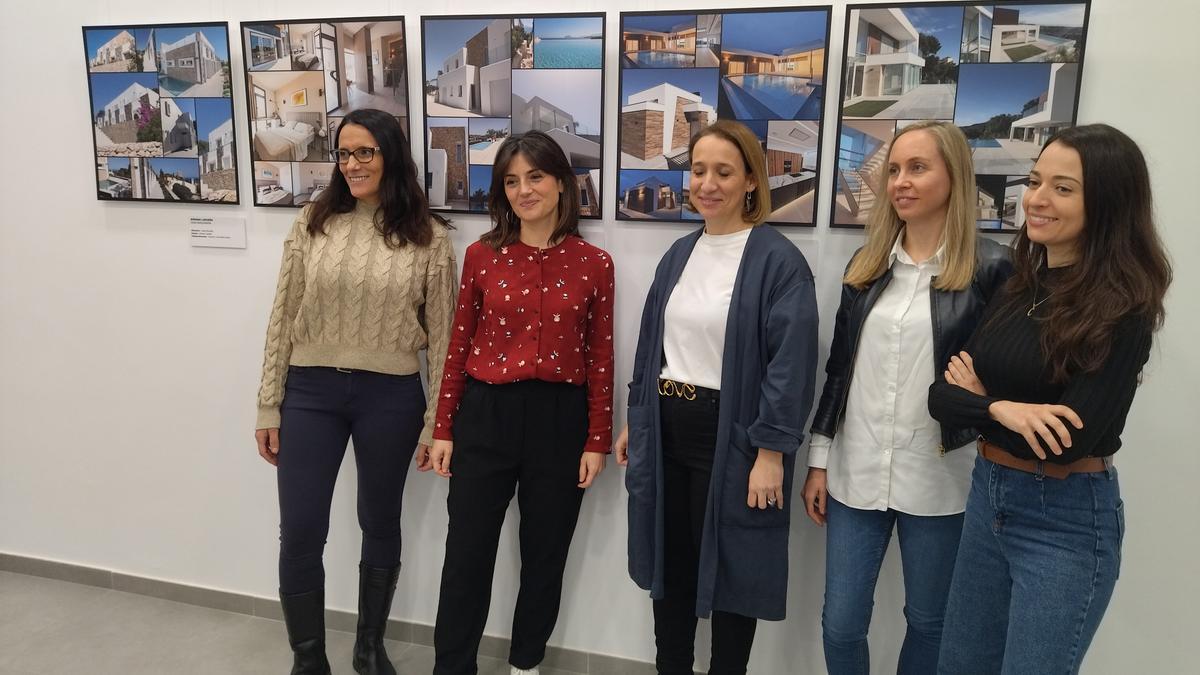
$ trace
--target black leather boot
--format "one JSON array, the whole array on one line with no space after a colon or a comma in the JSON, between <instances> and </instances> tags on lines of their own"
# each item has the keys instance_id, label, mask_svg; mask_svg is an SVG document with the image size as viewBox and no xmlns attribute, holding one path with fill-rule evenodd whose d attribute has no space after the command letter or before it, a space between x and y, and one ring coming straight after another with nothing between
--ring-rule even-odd
<instances>
[{"instance_id":1,"label":"black leather boot","mask_svg":"<svg viewBox=\"0 0 1200 675\"><path fill-rule=\"evenodd\" d=\"M324 604L324 589L319 589L305 593L286 595L281 592L280 597L290 645L294 653L294 659L291 675L332 675L325 651Z\"/></svg>"},{"instance_id":2,"label":"black leather boot","mask_svg":"<svg viewBox=\"0 0 1200 675\"><path fill-rule=\"evenodd\" d=\"M400 565L390 568L376 568L360 563L359 614L353 656L353 668L360 675L396 675L396 671L390 662L383 643L389 613L400 570Z\"/></svg>"}]
</instances>

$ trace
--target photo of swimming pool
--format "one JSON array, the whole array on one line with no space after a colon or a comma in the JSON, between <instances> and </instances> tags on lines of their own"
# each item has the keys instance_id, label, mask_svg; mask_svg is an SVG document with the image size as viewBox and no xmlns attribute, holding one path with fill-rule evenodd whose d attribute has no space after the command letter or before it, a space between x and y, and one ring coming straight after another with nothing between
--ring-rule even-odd
<instances>
[{"instance_id":1,"label":"photo of swimming pool","mask_svg":"<svg viewBox=\"0 0 1200 675\"><path fill-rule=\"evenodd\" d=\"M738 119L819 119L821 114L822 86L807 78L759 73L747 75L734 75L723 78L722 87Z\"/></svg>"},{"instance_id":2,"label":"photo of swimming pool","mask_svg":"<svg viewBox=\"0 0 1200 675\"><path fill-rule=\"evenodd\" d=\"M601 68L603 53L601 38L569 39L545 39L537 38L534 47L534 68Z\"/></svg>"},{"instance_id":3,"label":"photo of swimming pool","mask_svg":"<svg viewBox=\"0 0 1200 675\"><path fill-rule=\"evenodd\" d=\"M968 143L971 148L998 148L1002 147L998 140L990 138L981 138L977 139L968 139Z\"/></svg>"},{"instance_id":4,"label":"photo of swimming pool","mask_svg":"<svg viewBox=\"0 0 1200 675\"><path fill-rule=\"evenodd\" d=\"M696 59L695 54L689 54L655 51L625 52L624 56L627 60L629 65L636 67L660 68L667 67L694 67Z\"/></svg>"}]
</instances>

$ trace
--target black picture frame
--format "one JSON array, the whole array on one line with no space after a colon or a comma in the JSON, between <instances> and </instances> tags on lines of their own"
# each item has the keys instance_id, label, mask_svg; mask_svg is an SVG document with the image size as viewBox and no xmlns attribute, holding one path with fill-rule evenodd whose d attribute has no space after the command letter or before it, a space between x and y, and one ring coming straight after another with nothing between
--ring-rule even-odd
<instances>
[{"instance_id":1,"label":"black picture frame","mask_svg":"<svg viewBox=\"0 0 1200 675\"><path fill-rule=\"evenodd\" d=\"M236 123L232 100L232 68L227 22L183 22L177 23L95 25L82 27L94 156L96 164L96 197L102 201L232 205L240 204L236 140Z\"/></svg>"},{"instance_id":2,"label":"black picture frame","mask_svg":"<svg viewBox=\"0 0 1200 675\"><path fill-rule=\"evenodd\" d=\"M832 16L831 5L621 12L617 191L614 197L618 222L699 222L700 216L687 209L688 139L696 130L718 118L744 122L761 140L767 160L774 209L767 222L776 225L815 227L819 204L819 181ZM679 118L687 122L687 129L676 128Z\"/></svg>"},{"instance_id":3,"label":"black picture frame","mask_svg":"<svg viewBox=\"0 0 1200 675\"><path fill-rule=\"evenodd\" d=\"M237 32L243 47L248 146L250 150L253 181L253 206L268 208L300 208L317 198L329 183L337 166L330 155L340 120L351 110L370 106L393 114L408 137L410 115L407 23L402 15L382 15L361 17L320 17L242 21ZM305 89L305 105L296 105L291 94Z\"/></svg>"},{"instance_id":4,"label":"black picture frame","mask_svg":"<svg viewBox=\"0 0 1200 675\"><path fill-rule=\"evenodd\" d=\"M846 6L836 152L830 188L830 227L861 229L882 186L881 167L893 135L903 124L920 119L941 119L954 122L967 135L976 169L978 228L985 232L1016 232L1022 223L1021 193L1040 148L1053 129L1076 125L1091 6L1091 0L1051 2L1018 0L991 4L964 2L907 2L880 4L854 4ZM941 55L945 47L934 31L920 30L932 16L959 11L962 17L954 59ZM913 70L885 72L886 65L901 66L900 54L915 45L918 50L911 52L918 82L913 84ZM1036 19L1040 17L1073 23L1021 23L1020 12ZM952 84L953 93L918 90L928 85L945 88ZM897 63L871 63L871 57ZM890 35L888 26L907 35ZM1000 137L1006 128L1009 138Z\"/></svg>"},{"instance_id":5,"label":"black picture frame","mask_svg":"<svg viewBox=\"0 0 1200 675\"><path fill-rule=\"evenodd\" d=\"M422 16L422 149L426 174L424 182L432 209L446 213L486 213L492 162L499 145L508 135L534 129L546 130L563 149L580 183L581 219L602 218L604 161L606 13L602 12L573 12L569 13L510 13ZM503 22L508 22L508 37L503 37ZM507 66L507 86L502 77Z\"/></svg>"}]
</instances>

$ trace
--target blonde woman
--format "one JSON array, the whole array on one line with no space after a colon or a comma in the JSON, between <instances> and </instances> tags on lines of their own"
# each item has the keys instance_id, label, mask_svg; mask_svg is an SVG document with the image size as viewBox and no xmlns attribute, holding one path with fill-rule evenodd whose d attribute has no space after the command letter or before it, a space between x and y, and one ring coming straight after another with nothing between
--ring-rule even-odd
<instances>
[{"instance_id":1,"label":"blonde woman","mask_svg":"<svg viewBox=\"0 0 1200 675\"><path fill-rule=\"evenodd\" d=\"M974 453L954 450L974 441L975 429L940 426L928 414L928 388L972 333L986 304L1012 272L1008 249L976 235L976 189L969 148L961 130L948 123L918 122L898 131L890 147L879 190L888 197L877 201L867 224L867 243L854 254L846 270L824 388L811 429L812 437L804 499L809 518L827 528L826 590L822 620L825 657L830 675L869 673L868 631L876 582L893 528L898 531L905 588L907 631L896 672L902 675L935 672L945 606L961 531Z\"/></svg>"},{"instance_id":2,"label":"blonde woman","mask_svg":"<svg viewBox=\"0 0 1200 675\"><path fill-rule=\"evenodd\" d=\"M618 463L627 465L630 573L636 583L652 593L659 674L692 675L697 617L712 617L711 675L745 674L758 619L783 620L785 611L788 564L789 505L795 456L814 395L817 318L813 278L804 256L789 240L763 222L771 212L765 160L759 139L743 124L722 120L697 133L690 142L689 206L704 218L704 227L676 241L660 262L645 304L629 396L628 425L615 445Z\"/></svg>"}]
</instances>

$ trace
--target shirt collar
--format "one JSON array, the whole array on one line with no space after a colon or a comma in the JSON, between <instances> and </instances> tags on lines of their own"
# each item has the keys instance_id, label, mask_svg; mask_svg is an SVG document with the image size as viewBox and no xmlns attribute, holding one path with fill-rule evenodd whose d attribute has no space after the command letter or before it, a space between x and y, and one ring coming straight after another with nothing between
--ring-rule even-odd
<instances>
[{"instance_id":1,"label":"shirt collar","mask_svg":"<svg viewBox=\"0 0 1200 675\"><path fill-rule=\"evenodd\" d=\"M895 240L888 257L888 267L891 267L897 260L903 264L914 266L919 266L931 263L941 266L944 259L944 244L939 246L936 252L927 260L919 265L911 257L903 247L902 242L905 229L901 228Z\"/></svg>"}]
</instances>

